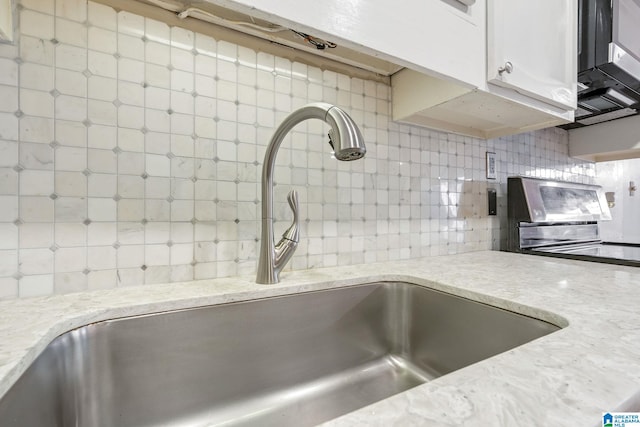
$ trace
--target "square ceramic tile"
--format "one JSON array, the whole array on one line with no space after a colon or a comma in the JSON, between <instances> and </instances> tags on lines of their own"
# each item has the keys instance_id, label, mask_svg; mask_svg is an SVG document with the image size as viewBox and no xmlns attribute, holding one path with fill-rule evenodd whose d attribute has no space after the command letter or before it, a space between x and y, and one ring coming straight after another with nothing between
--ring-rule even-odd
<instances>
[{"instance_id":1,"label":"square ceramic tile","mask_svg":"<svg viewBox=\"0 0 640 427\"><path fill-rule=\"evenodd\" d=\"M20 5L24 8L29 9L43 13L49 15L55 15L55 2L44 2L40 0L21 0Z\"/></svg>"},{"instance_id":2,"label":"square ceramic tile","mask_svg":"<svg viewBox=\"0 0 640 427\"><path fill-rule=\"evenodd\" d=\"M168 25L152 19L145 18L145 35L148 39L164 43L168 45L170 43L171 31Z\"/></svg>"},{"instance_id":3,"label":"square ceramic tile","mask_svg":"<svg viewBox=\"0 0 640 427\"><path fill-rule=\"evenodd\" d=\"M87 119L87 99L73 96L61 95L55 98L55 111L56 119L72 121L77 122L81 122Z\"/></svg>"},{"instance_id":4,"label":"square ceramic tile","mask_svg":"<svg viewBox=\"0 0 640 427\"><path fill-rule=\"evenodd\" d=\"M184 157L186 162L187 159L193 161L194 153L194 142L192 137L183 135L172 135L170 145L171 152L176 156Z\"/></svg>"},{"instance_id":5,"label":"square ceramic tile","mask_svg":"<svg viewBox=\"0 0 640 427\"><path fill-rule=\"evenodd\" d=\"M131 13L124 11L119 11L117 18L118 31L122 33L137 37L141 37L145 35L145 19L141 16ZM154 21L148 20L147 28L150 30ZM159 23L157 25L165 25Z\"/></svg>"},{"instance_id":6,"label":"square ceramic tile","mask_svg":"<svg viewBox=\"0 0 640 427\"><path fill-rule=\"evenodd\" d=\"M144 108L130 105L122 105L117 108L118 125L125 128L136 129L142 129L145 125L145 112Z\"/></svg>"},{"instance_id":7,"label":"square ceramic tile","mask_svg":"<svg viewBox=\"0 0 640 427\"><path fill-rule=\"evenodd\" d=\"M44 274L40 275L25 276L19 280L19 297L24 298L50 295L54 292L53 274Z\"/></svg>"},{"instance_id":8,"label":"square ceramic tile","mask_svg":"<svg viewBox=\"0 0 640 427\"><path fill-rule=\"evenodd\" d=\"M137 222L123 221L119 220L117 225L118 241L120 245L142 244L144 243L145 225L138 221Z\"/></svg>"},{"instance_id":9,"label":"square ceramic tile","mask_svg":"<svg viewBox=\"0 0 640 427\"><path fill-rule=\"evenodd\" d=\"M194 176L194 159L185 157L175 157L171 159L171 176L179 178L190 178Z\"/></svg>"},{"instance_id":10,"label":"square ceramic tile","mask_svg":"<svg viewBox=\"0 0 640 427\"><path fill-rule=\"evenodd\" d=\"M18 173L12 168L0 168L0 194L10 196L19 194L18 177Z\"/></svg>"},{"instance_id":11,"label":"square ceramic tile","mask_svg":"<svg viewBox=\"0 0 640 427\"><path fill-rule=\"evenodd\" d=\"M88 217L93 221L108 221L115 222L117 219L117 202L110 197L108 198L90 197L88 200Z\"/></svg>"},{"instance_id":12,"label":"square ceramic tile","mask_svg":"<svg viewBox=\"0 0 640 427\"><path fill-rule=\"evenodd\" d=\"M90 272L87 276L87 289L91 291L93 290L106 289L110 289L115 287L118 283L118 271L115 269L109 269L107 270L95 270Z\"/></svg>"},{"instance_id":13,"label":"square ceramic tile","mask_svg":"<svg viewBox=\"0 0 640 427\"><path fill-rule=\"evenodd\" d=\"M173 68L180 70L189 72L193 74L194 68L194 56L192 50L184 50L187 49L192 49L189 47L180 45L180 47L172 47L170 51L170 62ZM174 29L178 29L176 26Z\"/></svg>"},{"instance_id":14,"label":"square ceramic tile","mask_svg":"<svg viewBox=\"0 0 640 427\"><path fill-rule=\"evenodd\" d=\"M170 72L171 84L171 90L178 91L190 93L194 91L194 78L192 73L176 69L175 69Z\"/></svg>"},{"instance_id":15,"label":"square ceramic tile","mask_svg":"<svg viewBox=\"0 0 640 427\"><path fill-rule=\"evenodd\" d=\"M27 9L23 9L20 13L20 29L21 33L27 35L42 39L49 40L54 38L54 23L55 21L53 16Z\"/></svg>"},{"instance_id":16,"label":"square ceramic tile","mask_svg":"<svg viewBox=\"0 0 640 427\"><path fill-rule=\"evenodd\" d=\"M149 176L170 176L170 158L165 155L156 155L148 154L145 158L146 171Z\"/></svg>"},{"instance_id":17,"label":"square ceramic tile","mask_svg":"<svg viewBox=\"0 0 640 427\"><path fill-rule=\"evenodd\" d=\"M187 179L173 178L171 180L171 197L175 199L188 200L194 200L194 190L195 184L191 178Z\"/></svg>"},{"instance_id":18,"label":"square ceramic tile","mask_svg":"<svg viewBox=\"0 0 640 427\"><path fill-rule=\"evenodd\" d=\"M39 64L25 62L21 64L19 69L20 85L23 88L33 89L48 92L54 89L54 71L51 67ZM17 89L17 65L14 61L10 61L9 68L0 58L0 81L3 84L10 84Z\"/></svg>"},{"instance_id":19,"label":"square ceramic tile","mask_svg":"<svg viewBox=\"0 0 640 427\"><path fill-rule=\"evenodd\" d=\"M87 246L113 246L116 250L119 244L115 244L118 240L117 235L117 226L115 221L101 222L95 222L95 221L87 226Z\"/></svg>"},{"instance_id":20,"label":"square ceramic tile","mask_svg":"<svg viewBox=\"0 0 640 427\"><path fill-rule=\"evenodd\" d=\"M53 118L54 108L54 99L50 93L28 89L20 89L20 109L23 114L41 117Z\"/></svg>"},{"instance_id":21,"label":"square ceramic tile","mask_svg":"<svg viewBox=\"0 0 640 427\"><path fill-rule=\"evenodd\" d=\"M55 82L57 91L64 95L70 95L78 97L87 97L87 79L82 73L75 71L61 69L56 71L56 78Z\"/></svg>"},{"instance_id":22,"label":"square ceramic tile","mask_svg":"<svg viewBox=\"0 0 640 427\"><path fill-rule=\"evenodd\" d=\"M122 151L135 152L140 152L144 151L144 145L145 133L141 130L134 129L130 129L118 128L117 131L117 145Z\"/></svg>"},{"instance_id":23,"label":"square ceramic tile","mask_svg":"<svg viewBox=\"0 0 640 427\"><path fill-rule=\"evenodd\" d=\"M62 43L55 45L55 66L58 68L79 71L83 71L87 69L87 62L88 54L87 50L83 48ZM51 47L45 43L42 48L33 47L34 51L30 51L31 47L28 47L29 53L34 55L33 62L49 65L49 61L45 57L51 56L51 63L53 63L54 50L53 43Z\"/></svg>"},{"instance_id":24,"label":"square ceramic tile","mask_svg":"<svg viewBox=\"0 0 640 427\"><path fill-rule=\"evenodd\" d=\"M173 113L170 118L171 130L172 133L180 135L193 135L195 130L194 119L192 115L190 114Z\"/></svg>"},{"instance_id":25,"label":"square ceramic tile","mask_svg":"<svg viewBox=\"0 0 640 427\"><path fill-rule=\"evenodd\" d=\"M117 35L118 39L118 52L121 57L126 58L139 60L144 58L145 54L145 44L140 36L133 36L125 34L120 33Z\"/></svg>"},{"instance_id":26,"label":"square ceramic tile","mask_svg":"<svg viewBox=\"0 0 640 427\"><path fill-rule=\"evenodd\" d=\"M171 204L167 200L151 199L147 199L145 202L145 217L149 222L154 221L167 222L171 220Z\"/></svg>"},{"instance_id":27,"label":"square ceramic tile","mask_svg":"<svg viewBox=\"0 0 640 427\"><path fill-rule=\"evenodd\" d=\"M0 249L3 250L13 249L17 247L19 243L18 236L18 227L12 223L0 223Z\"/></svg>"},{"instance_id":28,"label":"square ceramic tile","mask_svg":"<svg viewBox=\"0 0 640 427\"><path fill-rule=\"evenodd\" d=\"M117 58L112 54L93 50L89 50L87 57L87 68L92 74L105 77L116 78L117 76Z\"/></svg>"},{"instance_id":29,"label":"square ceramic tile","mask_svg":"<svg viewBox=\"0 0 640 427\"><path fill-rule=\"evenodd\" d=\"M217 60L214 53L210 56L206 54L200 54L195 57L195 72L197 73L196 78L201 77L208 77L212 79L216 75L217 69Z\"/></svg>"},{"instance_id":30,"label":"square ceramic tile","mask_svg":"<svg viewBox=\"0 0 640 427\"><path fill-rule=\"evenodd\" d=\"M148 154L152 154L163 155L170 159L173 158L172 153L170 153L170 144L171 136L169 133L155 132L145 132L145 152Z\"/></svg>"},{"instance_id":31,"label":"square ceramic tile","mask_svg":"<svg viewBox=\"0 0 640 427\"><path fill-rule=\"evenodd\" d=\"M118 143L118 128L114 126L93 124L88 129L88 148L114 149Z\"/></svg>"},{"instance_id":32,"label":"square ceramic tile","mask_svg":"<svg viewBox=\"0 0 640 427\"><path fill-rule=\"evenodd\" d=\"M200 138L215 138L217 133L217 124L214 118L208 117L200 117L196 116L194 123L194 133ZM207 142L201 140L202 146L207 145Z\"/></svg>"},{"instance_id":33,"label":"square ceramic tile","mask_svg":"<svg viewBox=\"0 0 640 427\"><path fill-rule=\"evenodd\" d=\"M54 174L52 171L32 170L25 170L21 172L20 181L20 195L29 196L48 196L54 193Z\"/></svg>"},{"instance_id":34,"label":"square ceramic tile","mask_svg":"<svg viewBox=\"0 0 640 427\"><path fill-rule=\"evenodd\" d=\"M88 48L92 50L112 54L116 54L118 45L117 32L98 27L93 26L88 29Z\"/></svg>"},{"instance_id":35,"label":"square ceramic tile","mask_svg":"<svg viewBox=\"0 0 640 427\"><path fill-rule=\"evenodd\" d=\"M18 137L18 131L19 127L18 118L14 114L6 113L0 113L0 139L17 141Z\"/></svg>"},{"instance_id":36,"label":"square ceramic tile","mask_svg":"<svg viewBox=\"0 0 640 427\"><path fill-rule=\"evenodd\" d=\"M144 245L123 245L118 249L117 254L117 262L119 268L138 268L144 265L144 257L145 249Z\"/></svg>"},{"instance_id":37,"label":"square ceramic tile","mask_svg":"<svg viewBox=\"0 0 640 427\"><path fill-rule=\"evenodd\" d=\"M55 270L57 273L64 272L81 272L87 267L87 250L83 247L75 247L71 248L60 248L55 251Z\"/></svg>"},{"instance_id":38,"label":"square ceramic tile","mask_svg":"<svg viewBox=\"0 0 640 427\"><path fill-rule=\"evenodd\" d=\"M85 222L87 219L87 202L85 197L59 197L55 199L55 222Z\"/></svg>"},{"instance_id":39,"label":"square ceramic tile","mask_svg":"<svg viewBox=\"0 0 640 427\"><path fill-rule=\"evenodd\" d=\"M100 76L92 75L87 79L88 83L88 95L90 99L112 102L117 98L117 80Z\"/></svg>"},{"instance_id":40,"label":"square ceramic tile","mask_svg":"<svg viewBox=\"0 0 640 427\"><path fill-rule=\"evenodd\" d=\"M170 238L170 231L171 227L169 222L148 222L145 227L145 244L163 244L165 247Z\"/></svg>"},{"instance_id":41,"label":"square ceramic tile","mask_svg":"<svg viewBox=\"0 0 640 427\"><path fill-rule=\"evenodd\" d=\"M31 170L54 170L54 149L47 144L33 143L24 142L20 144L19 164L24 168ZM13 168L13 172L17 172ZM11 176L6 177L11 179Z\"/></svg>"},{"instance_id":42,"label":"square ceramic tile","mask_svg":"<svg viewBox=\"0 0 640 427\"><path fill-rule=\"evenodd\" d=\"M55 22L55 37L58 42L67 44L83 48L87 47L88 34L87 27L83 23L71 21L66 19L57 18Z\"/></svg>"},{"instance_id":43,"label":"square ceramic tile","mask_svg":"<svg viewBox=\"0 0 640 427\"><path fill-rule=\"evenodd\" d=\"M194 202L191 200L174 200L170 205L170 215L171 221L182 221L186 222L191 221L194 217Z\"/></svg>"},{"instance_id":44,"label":"square ceramic tile","mask_svg":"<svg viewBox=\"0 0 640 427\"><path fill-rule=\"evenodd\" d=\"M117 264L116 259L116 249L111 246L96 246L96 247L87 247L87 268L94 270L103 270L115 268Z\"/></svg>"},{"instance_id":45,"label":"square ceramic tile","mask_svg":"<svg viewBox=\"0 0 640 427\"><path fill-rule=\"evenodd\" d=\"M0 111L7 113L15 113L18 109L18 87L0 86L0 96L2 100L2 104L0 104Z\"/></svg>"},{"instance_id":46,"label":"square ceramic tile","mask_svg":"<svg viewBox=\"0 0 640 427\"><path fill-rule=\"evenodd\" d=\"M159 88L160 87L147 86L145 89L145 101L147 108L151 108L159 110L166 110L170 109L171 105L171 92L169 89Z\"/></svg>"},{"instance_id":47,"label":"square ceramic tile","mask_svg":"<svg viewBox=\"0 0 640 427\"><path fill-rule=\"evenodd\" d=\"M139 199L120 199L117 204L117 218L118 222L138 222L144 220L144 201Z\"/></svg>"},{"instance_id":48,"label":"square ceramic tile","mask_svg":"<svg viewBox=\"0 0 640 427\"><path fill-rule=\"evenodd\" d=\"M117 173L117 155L111 150L92 149L88 149L88 167L92 172L107 173Z\"/></svg>"},{"instance_id":49,"label":"square ceramic tile","mask_svg":"<svg viewBox=\"0 0 640 427\"><path fill-rule=\"evenodd\" d=\"M57 223L55 226L55 244L59 247L83 247L87 245L86 235L87 227L82 223Z\"/></svg>"},{"instance_id":50,"label":"square ceramic tile","mask_svg":"<svg viewBox=\"0 0 640 427\"><path fill-rule=\"evenodd\" d=\"M169 89L171 86L171 71L164 65L158 65L147 62L145 65L145 80L148 85L158 87Z\"/></svg>"},{"instance_id":51,"label":"square ceramic tile","mask_svg":"<svg viewBox=\"0 0 640 427\"><path fill-rule=\"evenodd\" d=\"M114 9L106 5L93 2L88 2L87 6L88 20L91 25L105 29L115 31L118 25L118 15ZM121 27L119 31L123 32L125 28Z\"/></svg>"},{"instance_id":52,"label":"square ceramic tile","mask_svg":"<svg viewBox=\"0 0 640 427\"><path fill-rule=\"evenodd\" d=\"M54 276L54 293L59 294L87 291L88 277L81 270L76 272L70 272L56 273Z\"/></svg>"},{"instance_id":53,"label":"square ceramic tile","mask_svg":"<svg viewBox=\"0 0 640 427\"><path fill-rule=\"evenodd\" d=\"M121 80L135 83L142 87L145 80L145 63L137 59L124 58L120 58L118 62L118 78ZM125 95L121 90L120 94Z\"/></svg>"},{"instance_id":54,"label":"square ceramic tile","mask_svg":"<svg viewBox=\"0 0 640 427\"><path fill-rule=\"evenodd\" d=\"M168 133L170 132L170 115L165 111L156 110L150 109L145 109L145 126L148 130L157 132Z\"/></svg>"},{"instance_id":55,"label":"square ceramic tile","mask_svg":"<svg viewBox=\"0 0 640 427\"><path fill-rule=\"evenodd\" d=\"M188 114L193 114L194 108L194 99L193 94L176 91L170 91L170 106L173 112Z\"/></svg>"},{"instance_id":56,"label":"square ceramic tile","mask_svg":"<svg viewBox=\"0 0 640 427\"><path fill-rule=\"evenodd\" d=\"M84 22L87 17L87 2L82 0L57 0L55 9L56 15L68 19L80 22Z\"/></svg>"},{"instance_id":57,"label":"square ceramic tile","mask_svg":"<svg viewBox=\"0 0 640 427\"><path fill-rule=\"evenodd\" d=\"M0 300L5 299L12 299L18 297L18 281L13 278L10 277L6 278L0 278Z\"/></svg>"},{"instance_id":58,"label":"square ceramic tile","mask_svg":"<svg viewBox=\"0 0 640 427\"><path fill-rule=\"evenodd\" d=\"M149 176L145 181L145 197L148 199L161 199L165 200L169 197L170 193L170 179L163 177Z\"/></svg>"},{"instance_id":59,"label":"square ceramic tile","mask_svg":"<svg viewBox=\"0 0 640 427\"><path fill-rule=\"evenodd\" d=\"M186 50L190 50L194 48L195 38L195 33L186 29L175 26L171 28L171 32L170 36L171 40L171 46L177 48Z\"/></svg>"},{"instance_id":60,"label":"square ceramic tile","mask_svg":"<svg viewBox=\"0 0 640 427\"><path fill-rule=\"evenodd\" d=\"M87 177L88 188L87 189L88 193L95 197L113 197L118 193L117 176L110 174L103 174L93 173Z\"/></svg>"},{"instance_id":61,"label":"square ceramic tile","mask_svg":"<svg viewBox=\"0 0 640 427\"><path fill-rule=\"evenodd\" d=\"M54 59L54 51L55 49L53 43L45 41L38 38L25 35L21 35L19 40L20 44L20 54L22 59L26 62L31 62L49 66L53 65Z\"/></svg>"},{"instance_id":62,"label":"square ceramic tile","mask_svg":"<svg viewBox=\"0 0 640 427\"><path fill-rule=\"evenodd\" d=\"M57 148L56 153L57 157L55 166L56 170L63 171L74 171L83 172L87 167L87 148L62 146Z\"/></svg>"},{"instance_id":63,"label":"square ceramic tile","mask_svg":"<svg viewBox=\"0 0 640 427\"><path fill-rule=\"evenodd\" d=\"M26 276L44 274L51 274L54 270L54 254L48 247L43 249L22 249L19 254L20 272Z\"/></svg>"},{"instance_id":64,"label":"square ceramic tile","mask_svg":"<svg viewBox=\"0 0 640 427\"><path fill-rule=\"evenodd\" d=\"M143 153L127 152L122 152L117 156L118 166L118 171L119 175L118 179L125 178L129 175L134 175L137 179L142 180L142 176L145 172L145 157Z\"/></svg>"},{"instance_id":65,"label":"square ceramic tile","mask_svg":"<svg viewBox=\"0 0 640 427\"><path fill-rule=\"evenodd\" d=\"M57 196L62 196L87 197L87 177L80 172L66 172L60 171L55 173L55 192Z\"/></svg>"},{"instance_id":66,"label":"square ceramic tile","mask_svg":"<svg viewBox=\"0 0 640 427\"><path fill-rule=\"evenodd\" d=\"M189 264L193 261L194 257L194 250L192 244L173 244L170 249L170 261L171 265L185 265Z\"/></svg>"}]
</instances>

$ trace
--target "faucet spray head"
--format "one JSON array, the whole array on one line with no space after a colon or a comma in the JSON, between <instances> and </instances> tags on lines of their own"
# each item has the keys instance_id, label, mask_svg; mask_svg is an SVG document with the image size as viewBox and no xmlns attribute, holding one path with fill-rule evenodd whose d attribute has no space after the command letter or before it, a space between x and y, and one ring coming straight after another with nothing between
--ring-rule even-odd
<instances>
[{"instance_id":1,"label":"faucet spray head","mask_svg":"<svg viewBox=\"0 0 640 427\"><path fill-rule=\"evenodd\" d=\"M362 135L358 127L347 113L337 107L334 106L327 111L327 122L332 126L328 134L329 139L329 143L333 149L336 159L343 161L350 161L362 158L366 153L366 149Z\"/></svg>"},{"instance_id":2,"label":"faucet spray head","mask_svg":"<svg viewBox=\"0 0 640 427\"><path fill-rule=\"evenodd\" d=\"M366 150L365 145L353 147L347 147L339 149L336 149L336 144L332 141L336 138L335 133L332 128L328 133L329 142L334 152L335 158L341 161L350 161L359 159L364 157Z\"/></svg>"}]
</instances>

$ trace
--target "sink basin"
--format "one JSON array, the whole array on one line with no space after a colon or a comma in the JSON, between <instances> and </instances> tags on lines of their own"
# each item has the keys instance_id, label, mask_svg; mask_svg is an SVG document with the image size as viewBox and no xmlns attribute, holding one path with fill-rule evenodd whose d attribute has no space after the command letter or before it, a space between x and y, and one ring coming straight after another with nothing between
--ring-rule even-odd
<instances>
[{"instance_id":1,"label":"sink basin","mask_svg":"<svg viewBox=\"0 0 640 427\"><path fill-rule=\"evenodd\" d=\"M220 425L299 426L317 424L357 409L558 330L558 326L533 318L423 287L404 283L375 283L364 285L105 321L70 331L53 340L0 401L0 426L165 426Z\"/></svg>"}]
</instances>

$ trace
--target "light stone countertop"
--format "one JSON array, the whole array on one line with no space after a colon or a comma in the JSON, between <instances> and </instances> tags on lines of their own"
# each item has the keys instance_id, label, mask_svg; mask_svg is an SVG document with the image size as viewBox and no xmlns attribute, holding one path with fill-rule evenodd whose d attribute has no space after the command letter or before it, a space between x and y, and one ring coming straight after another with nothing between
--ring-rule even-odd
<instances>
[{"instance_id":1,"label":"light stone countertop","mask_svg":"<svg viewBox=\"0 0 640 427\"><path fill-rule=\"evenodd\" d=\"M640 268L601 264L499 252L477 252L413 260L283 273L281 285L255 285L253 276L136 287L0 302L0 397L4 394L50 341L66 331L97 321L142 314L238 301L386 280L411 282L542 319L566 328L522 346L472 365L326 423L332 426L551 426L600 426L602 412L621 410L640 410Z\"/></svg>"}]
</instances>

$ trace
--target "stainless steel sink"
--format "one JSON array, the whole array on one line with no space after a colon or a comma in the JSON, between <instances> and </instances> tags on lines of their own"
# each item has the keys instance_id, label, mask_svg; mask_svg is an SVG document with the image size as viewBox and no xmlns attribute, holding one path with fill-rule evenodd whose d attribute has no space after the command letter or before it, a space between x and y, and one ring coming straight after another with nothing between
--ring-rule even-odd
<instances>
[{"instance_id":1,"label":"stainless steel sink","mask_svg":"<svg viewBox=\"0 0 640 427\"><path fill-rule=\"evenodd\" d=\"M61 335L51 343L0 401L0 426L168 426L223 425L295 426L314 425L357 409L558 330L556 325L462 298L406 283L377 283L366 285L106 321L86 326Z\"/></svg>"}]
</instances>

